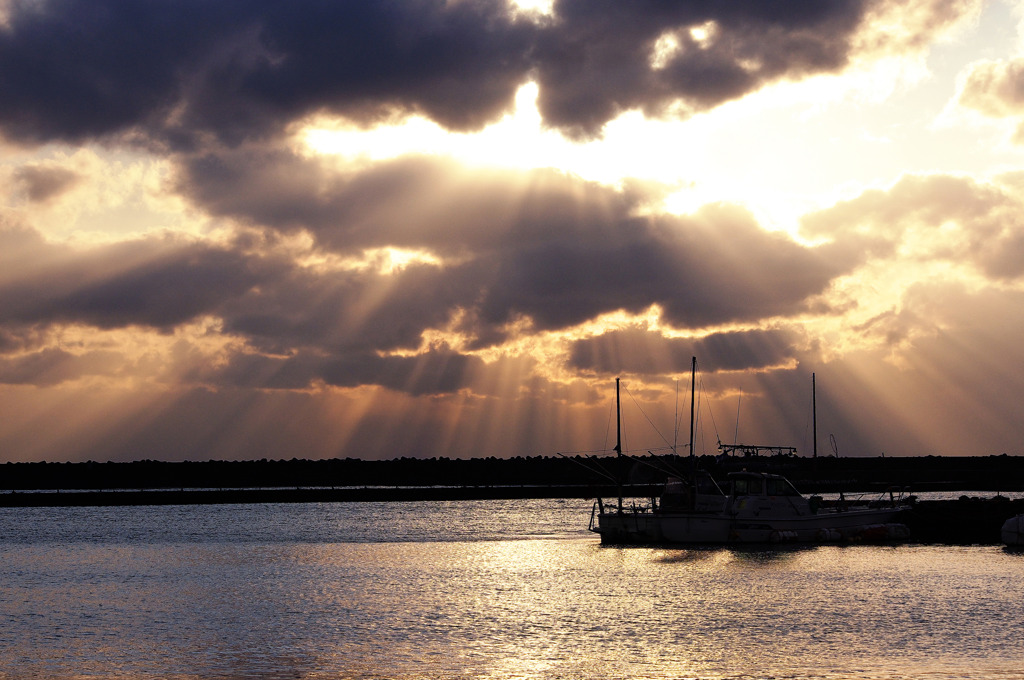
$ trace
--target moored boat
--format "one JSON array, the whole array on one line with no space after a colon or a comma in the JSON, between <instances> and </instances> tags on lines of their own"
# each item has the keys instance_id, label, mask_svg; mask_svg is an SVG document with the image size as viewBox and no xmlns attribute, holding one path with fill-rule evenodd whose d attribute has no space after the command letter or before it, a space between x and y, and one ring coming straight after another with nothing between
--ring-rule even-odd
<instances>
[{"instance_id":1,"label":"moored boat","mask_svg":"<svg viewBox=\"0 0 1024 680\"><path fill-rule=\"evenodd\" d=\"M692 465L688 476L669 479L660 498L653 499L647 504L626 506L620 496L616 506L607 505L599 499L592 510L589 529L600 535L602 544L710 544L808 542L879 542L909 539L909 529L897 519L907 508L902 498L891 495L888 500L861 506L838 503L825 506L818 497L805 498L783 475L744 471L728 473L725 492L711 475L697 470ZM693 394L695 379L691 377L691 396L690 457L693 462ZM621 455L621 436L615 450ZM695 376L696 361L694 357L692 371ZM744 447L750 449L779 447ZM618 380L616 384L618 411Z\"/></svg>"},{"instance_id":2,"label":"moored boat","mask_svg":"<svg viewBox=\"0 0 1024 680\"><path fill-rule=\"evenodd\" d=\"M897 520L905 508L896 497L889 502L867 506L847 506L841 503L823 507L816 498L809 499L800 494L786 478L776 474L756 472L735 472L728 474L727 493L708 475L698 475L696 485L671 480L660 499L648 506L610 507L599 501L592 515L590 529L601 536L602 544L674 543L696 544L815 542L879 542L909 539L909 529Z\"/></svg>"}]
</instances>

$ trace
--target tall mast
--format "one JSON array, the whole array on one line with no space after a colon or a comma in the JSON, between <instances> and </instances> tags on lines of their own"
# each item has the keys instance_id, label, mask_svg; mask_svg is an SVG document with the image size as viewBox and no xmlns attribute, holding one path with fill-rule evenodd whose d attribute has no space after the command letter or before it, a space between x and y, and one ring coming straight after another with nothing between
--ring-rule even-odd
<instances>
[{"instance_id":1,"label":"tall mast","mask_svg":"<svg viewBox=\"0 0 1024 680\"><path fill-rule=\"evenodd\" d=\"M620 378L616 378L616 408L617 430L617 438L615 448L617 454L617 458L621 458L622 453L621 436L621 418L620 397L619 388ZM616 475L618 490L618 511L621 515L623 508L623 497L621 475Z\"/></svg>"},{"instance_id":2,"label":"tall mast","mask_svg":"<svg viewBox=\"0 0 1024 680\"><path fill-rule=\"evenodd\" d=\"M696 358L694 355L691 365L691 397L690 420L690 426L689 445L691 464L691 474L695 474L694 436L694 432L695 382Z\"/></svg>"},{"instance_id":3,"label":"tall mast","mask_svg":"<svg viewBox=\"0 0 1024 680\"><path fill-rule=\"evenodd\" d=\"M616 378L616 407L617 429L617 442L614 449L620 457L622 453L621 440L621 416L620 401L619 388L620 378Z\"/></svg>"},{"instance_id":4,"label":"tall mast","mask_svg":"<svg viewBox=\"0 0 1024 680\"><path fill-rule=\"evenodd\" d=\"M815 375L816 374L812 373L812 418L813 426L812 430L813 432L813 458L817 458L817 439L816 416L816 398Z\"/></svg>"}]
</instances>

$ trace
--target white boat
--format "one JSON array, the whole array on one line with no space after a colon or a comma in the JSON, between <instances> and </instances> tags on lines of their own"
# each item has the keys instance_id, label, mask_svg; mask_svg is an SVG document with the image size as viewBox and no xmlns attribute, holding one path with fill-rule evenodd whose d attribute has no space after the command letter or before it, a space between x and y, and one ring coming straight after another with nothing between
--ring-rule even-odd
<instances>
[{"instance_id":1,"label":"white boat","mask_svg":"<svg viewBox=\"0 0 1024 680\"><path fill-rule=\"evenodd\" d=\"M1011 547L1024 547L1024 513L1006 520L1001 529L1001 536L1002 542Z\"/></svg>"},{"instance_id":2,"label":"white boat","mask_svg":"<svg viewBox=\"0 0 1024 680\"><path fill-rule=\"evenodd\" d=\"M733 472L728 475L727 493L707 474L697 474L695 484L671 479L660 499L645 506L616 507L598 501L592 513L590 529L601 535L601 542L607 544L640 544L651 543L704 544L809 542L878 542L908 539L909 529L896 521L905 509L896 499L881 504L845 507L842 503L822 508L817 498L809 499L801 495L786 478L776 474L756 472Z\"/></svg>"},{"instance_id":3,"label":"white boat","mask_svg":"<svg viewBox=\"0 0 1024 680\"><path fill-rule=\"evenodd\" d=\"M868 505L853 507L840 502L825 508L818 497L804 498L785 477L775 474L742 471L729 473L725 492L709 474L697 471L692 467L687 479L669 478L660 499L652 499L648 505L624 504L621 493L617 505L606 505L599 498L592 511L589 528L600 535L602 544L644 544L648 543L703 544L806 542L841 542L903 540L910 536L907 526L895 521L907 507L896 497ZM693 388L691 384L690 462L693 458ZM621 456L621 435L615 449ZM618 380L616 398L618 410ZM696 358L692 367L695 375Z\"/></svg>"}]
</instances>

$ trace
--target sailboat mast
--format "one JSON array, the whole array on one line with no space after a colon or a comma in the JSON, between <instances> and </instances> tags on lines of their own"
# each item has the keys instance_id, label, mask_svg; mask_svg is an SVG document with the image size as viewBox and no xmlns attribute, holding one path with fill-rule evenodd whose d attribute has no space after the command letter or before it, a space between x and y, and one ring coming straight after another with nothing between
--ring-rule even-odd
<instances>
[{"instance_id":1,"label":"sailboat mast","mask_svg":"<svg viewBox=\"0 0 1024 680\"><path fill-rule=\"evenodd\" d=\"M691 397L690 420L690 424L689 447L691 463L691 474L695 474L694 434L695 388L696 357L693 356L691 366Z\"/></svg>"},{"instance_id":2,"label":"sailboat mast","mask_svg":"<svg viewBox=\"0 0 1024 680\"><path fill-rule=\"evenodd\" d=\"M616 378L616 406L617 436L615 450L617 454L617 458L621 458L622 453L621 436L621 419L620 392L619 388L620 378ZM623 508L623 497L621 476L616 474L618 489L618 511L621 515Z\"/></svg>"},{"instance_id":3,"label":"sailboat mast","mask_svg":"<svg viewBox=\"0 0 1024 680\"><path fill-rule=\"evenodd\" d=\"M815 374L812 372L812 420L813 426L812 430L813 442L813 458L817 458L817 438L816 415L816 397Z\"/></svg>"},{"instance_id":4,"label":"sailboat mast","mask_svg":"<svg viewBox=\"0 0 1024 680\"><path fill-rule=\"evenodd\" d=\"M617 453L620 457L622 453L621 440L621 416L620 399L619 388L620 378L616 378L616 407L617 429L617 440L614 449Z\"/></svg>"}]
</instances>

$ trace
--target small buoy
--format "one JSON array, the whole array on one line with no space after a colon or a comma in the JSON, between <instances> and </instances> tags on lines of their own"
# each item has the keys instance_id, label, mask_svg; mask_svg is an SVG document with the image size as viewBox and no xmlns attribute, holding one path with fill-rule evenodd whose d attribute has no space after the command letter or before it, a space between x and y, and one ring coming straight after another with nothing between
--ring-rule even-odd
<instances>
[{"instance_id":1,"label":"small buoy","mask_svg":"<svg viewBox=\"0 0 1024 680\"><path fill-rule=\"evenodd\" d=\"M886 526L888 538L891 540L906 540L910 538L910 530L907 525L900 523L889 523L884 526Z\"/></svg>"},{"instance_id":2,"label":"small buoy","mask_svg":"<svg viewBox=\"0 0 1024 680\"><path fill-rule=\"evenodd\" d=\"M837 542L842 540L842 536L839 530L823 528L818 531L818 540L822 542Z\"/></svg>"},{"instance_id":3,"label":"small buoy","mask_svg":"<svg viewBox=\"0 0 1024 680\"><path fill-rule=\"evenodd\" d=\"M1024 546L1024 514L1007 519L1001 529L1001 536L1003 543L1009 546Z\"/></svg>"},{"instance_id":4,"label":"small buoy","mask_svg":"<svg viewBox=\"0 0 1024 680\"><path fill-rule=\"evenodd\" d=\"M771 543L778 543L783 542L796 541L798 537L797 533L794 531L784 531L776 530L771 532L769 539Z\"/></svg>"}]
</instances>

